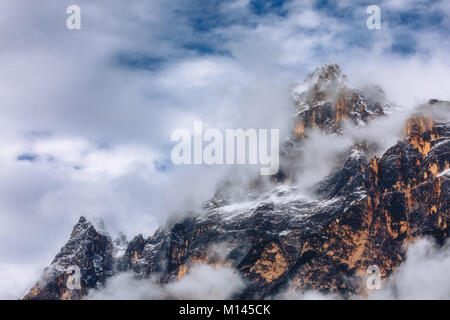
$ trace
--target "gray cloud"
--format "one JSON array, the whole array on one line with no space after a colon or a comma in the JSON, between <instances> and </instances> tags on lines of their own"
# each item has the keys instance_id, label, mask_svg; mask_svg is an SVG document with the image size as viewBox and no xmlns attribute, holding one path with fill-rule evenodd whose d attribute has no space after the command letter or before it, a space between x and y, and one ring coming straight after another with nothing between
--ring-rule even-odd
<instances>
[{"instance_id":1,"label":"gray cloud","mask_svg":"<svg viewBox=\"0 0 450 320\"><path fill-rule=\"evenodd\" d=\"M203 264L199 264L192 267L189 273L178 280L173 280L166 284L158 284L154 279L140 280L136 279L132 273L122 273L109 280L103 288L93 291L88 295L87 299L94 299L98 300L107 299L195 299L227 299L231 298L233 294L238 292L244 288L244 283L239 274L231 268L223 267L215 267Z\"/></svg>"}]
</instances>

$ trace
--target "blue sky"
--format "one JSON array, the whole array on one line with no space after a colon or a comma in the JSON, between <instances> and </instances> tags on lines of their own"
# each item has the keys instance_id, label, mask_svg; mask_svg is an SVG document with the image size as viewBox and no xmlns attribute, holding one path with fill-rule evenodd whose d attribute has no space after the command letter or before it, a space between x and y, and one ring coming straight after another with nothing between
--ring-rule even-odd
<instances>
[{"instance_id":1,"label":"blue sky","mask_svg":"<svg viewBox=\"0 0 450 320\"><path fill-rule=\"evenodd\" d=\"M181 4L175 4L172 12L168 13L173 24L177 25L176 29L184 32L182 38L178 34L172 35L163 31L159 36L162 40L171 42L175 50L174 54L176 58L183 57L187 55L233 55L227 45L234 35L229 33L229 29L254 30L263 25L286 21L299 12L311 12L323 18L331 18L333 23L344 26L344 29L336 32L335 37L345 42L345 51L350 47L368 49L372 45L378 34L389 33L392 38L392 43L385 48L386 53L413 54L418 50L427 51L416 42L417 33L429 32L445 37L449 30L447 12L442 9L445 5L440 0L426 1L397 1L385 1L386 5L381 1L301 1L303 2L277 0L273 1L210 1L192 0L186 1ZM382 21L384 30L370 32L365 28L367 16L365 9L372 4L379 4L382 9ZM137 60L130 59L130 66L135 67L138 59L142 64L143 68L158 65L167 58L164 54L160 57L155 51L155 56L136 56L136 52L129 55ZM300 24L298 28L298 32L313 34L326 31L328 26L305 27ZM329 44L324 49L334 49Z\"/></svg>"},{"instance_id":2,"label":"blue sky","mask_svg":"<svg viewBox=\"0 0 450 320\"><path fill-rule=\"evenodd\" d=\"M226 168L174 168L168 161L171 146L170 135L175 128L191 128L193 120L201 120L207 126L219 128L280 128L285 135L289 132L291 116L290 88L318 66L332 62L339 63L353 85L379 84L395 104L412 107L430 98L450 99L450 60L449 53L450 3L446 1L405 0L343 1L286 1L238 0L220 1L130 0L63 0L1 0L0 5L0 127L2 131L0 155L0 268L0 297L18 297L61 247L80 215L102 217L113 232L123 231L129 236L139 233L149 236L173 212L185 211L211 196L217 182L226 174ZM75 31L65 29L66 9L72 3L81 7L82 29ZM367 5L377 4L381 7L382 29L373 31L366 28Z\"/></svg>"}]
</instances>

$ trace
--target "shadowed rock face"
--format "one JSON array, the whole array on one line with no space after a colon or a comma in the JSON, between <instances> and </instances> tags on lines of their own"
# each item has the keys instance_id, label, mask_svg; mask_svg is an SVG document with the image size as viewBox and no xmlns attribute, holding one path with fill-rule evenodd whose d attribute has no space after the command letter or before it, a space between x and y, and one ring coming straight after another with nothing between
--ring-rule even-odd
<instances>
[{"instance_id":1,"label":"shadowed rock face","mask_svg":"<svg viewBox=\"0 0 450 320\"><path fill-rule=\"evenodd\" d=\"M75 226L67 243L56 256L50 266L44 270L44 274L42 278L30 291L24 299L79 299L86 295L89 289L104 283L106 279L113 275L113 244L109 236L101 233L89 222L82 216L79 221ZM69 277L74 271L72 266L77 266L81 272L80 288L73 283L73 286L68 285Z\"/></svg>"},{"instance_id":2,"label":"shadowed rock face","mask_svg":"<svg viewBox=\"0 0 450 320\"><path fill-rule=\"evenodd\" d=\"M389 149L379 158L370 156L370 147L363 144L355 146L337 170L314 187L315 199L307 199L299 193L295 186L285 183L266 188L251 186L239 201L225 192L232 184L219 190L214 198L204 205L204 211L195 216L183 219L168 227L159 229L154 235L146 239L140 235L127 243L120 254L121 245L100 232L82 217L76 226L69 240L45 272L45 276L24 299L78 299L84 297L90 289L100 286L112 275L127 271L134 271L139 278L157 277L162 283L182 278L197 263L235 267L246 281L247 287L233 298L258 299L274 296L283 288L290 286L338 293L345 297L355 294L365 294L364 276L368 265L379 265L383 277L388 277L405 260L405 245L421 237L430 236L442 244L449 236L450 211L449 207L450 191L450 124L442 119L435 118L429 111L437 107L450 111L450 103L430 100L405 125L405 138ZM326 66L308 77L307 81L323 82L317 92L336 85L339 98L342 88L340 82L343 78L337 66ZM67 267L77 265L81 271L81 290L67 289ZM328 106L316 106L320 113L328 114ZM345 100L344 105L354 108L353 100ZM339 122L335 112L330 117L334 124ZM355 119L369 120L360 112ZM306 97L309 107L316 100ZM318 123L316 118L307 125L312 127ZM372 113L377 107L365 105ZM303 121L309 118L303 114Z\"/></svg>"}]
</instances>

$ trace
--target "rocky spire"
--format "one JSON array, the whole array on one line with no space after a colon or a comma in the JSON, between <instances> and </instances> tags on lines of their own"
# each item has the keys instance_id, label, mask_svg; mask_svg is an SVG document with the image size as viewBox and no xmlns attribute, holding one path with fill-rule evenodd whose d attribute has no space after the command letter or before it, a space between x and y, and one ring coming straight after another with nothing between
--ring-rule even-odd
<instances>
[{"instance_id":1,"label":"rocky spire","mask_svg":"<svg viewBox=\"0 0 450 320\"><path fill-rule=\"evenodd\" d=\"M25 299L78 299L86 295L89 289L93 288L102 283L113 273L113 243L108 235L98 231L85 217L81 216L78 222L73 229L69 239L56 256L49 267L45 270L41 281L36 284L25 297ZM69 277L74 277L75 286L68 284Z\"/></svg>"},{"instance_id":2,"label":"rocky spire","mask_svg":"<svg viewBox=\"0 0 450 320\"><path fill-rule=\"evenodd\" d=\"M305 78L304 82L294 87L292 95L296 111L295 118L295 131L296 137L301 138L306 137L308 129L316 128L327 133L340 133L342 129L342 122L347 119L355 125L363 125L372 119L384 115L386 110L390 108L385 102L384 93L379 87L362 90L358 90L349 86L347 82L347 78L342 72L340 68L337 64L329 64L316 69L316 70Z\"/></svg>"}]
</instances>

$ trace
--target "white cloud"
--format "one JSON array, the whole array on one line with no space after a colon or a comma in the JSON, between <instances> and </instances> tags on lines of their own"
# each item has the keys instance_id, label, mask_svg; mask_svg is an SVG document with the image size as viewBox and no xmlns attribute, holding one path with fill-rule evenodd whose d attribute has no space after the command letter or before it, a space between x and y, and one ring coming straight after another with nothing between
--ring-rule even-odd
<instances>
[{"instance_id":1,"label":"white cloud","mask_svg":"<svg viewBox=\"0 0 450 320\"><path fill-rule=\"evenodd\" d=\"M215 300L228 299L244 288L244 283L240 276L235 270L225 267L215 267L203 264L199 264L192 267L189 273L180 279L173 280L166 284L158 284L154 279L136 279L132 273L123 273L116 276L109 280L104 287L90 292L87 299L124 299L128 300L139 299L186 299L201 300L208 299Z\"/></svg>"},{"instance_id":2,"label":"white cloud","mask_svg":"<svg viewBox=\"0 0 450 320\"><path fill-rule=\"evenodd\" d=\"M170 283L167 288L171 296L178 297L182 299L213 299L218 300L231 298L233 294L244 288L244 284L238 272L230 268L224 267L213 267L206 265L198 265L193 267L191 271L179 281Z\"/></svg>"},{"instance_id":3,"label":"white cloud","mask_svg":"<svg viewBox=\"0 0 450 320\"><path fill-rule=\"evenodd\" d=\"M428 3L428 1L420 0L384 0L381 5L384 9L385 8L392 10L395 10L404 11L413 9L424 5Z\"/></svg>"},{"instance_id":4,"label":"white cloud","mask_svg":"<svg viewBox=\"0 0 450 320\"><path fill-rule=\"evenodd\" d=\"M1 286L0 290L2 299L11 300L15 300L25 295L28 291L35 283L42 273L42 269L36 265L36 263L31 264L31 265L23 263L12 265L0 263L0 280Z\"/></svg>"},{"instance_id":5,"label":"white cloud","mask_svg":"<svg viewBox=\"0 0 450 320\"><path fill-rule=\"evenodd\" d=\"M204 87L211 82L221 80L219 79L226 71L224 66L210 59L203 59L205 58L192 61L185 61L166 71L165 80L170 90L188 89L192 87Z\"/></svg>"},{"instance_id":6,"label":"white cloud","mask_svg":"<svg viewBox=\"0 0 450 320\"><path fill-rule=\"evenodd\" d=\"M278 300L339 300L340 298L338 295L330 293L322 293L318 291L310 290L300 290L296 289L292 284L288 288L276 295L273 299Z\"/></svg>"},{"instance_id":7,"label":"white cloud","mask_svg":"<svg viewBox=\"0 0 450 320\"><path fill-rule=\"evenodd\" d=\"M396 271L382 287L380 291L373 294L368 298L375 299L398 299L402 300L417 299L442 299L446 300L450 298L450 248L448 243L439 249L432 239L420 239L408 248L407 258Z\"/></svg>"},{"instance_id":8,"label":"white cloud","mask_svg":"<svg viewBox=\"0 0 450 320\"><path fill-rule=\"evenodd\" d=\"M76 163L81 161L81 158L86 151L88 147L88 142L80 138L74 138L40 139L33 144L30 151L37 154L44 156L48 156L53 157L61 161L72 163Z\"/></svg>"}]
</instances>

